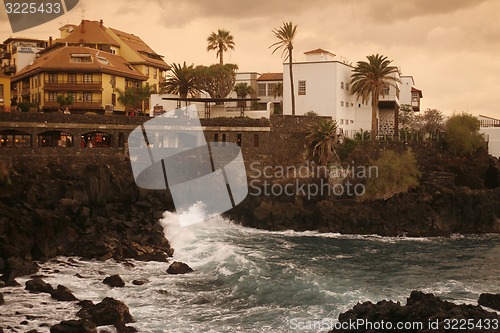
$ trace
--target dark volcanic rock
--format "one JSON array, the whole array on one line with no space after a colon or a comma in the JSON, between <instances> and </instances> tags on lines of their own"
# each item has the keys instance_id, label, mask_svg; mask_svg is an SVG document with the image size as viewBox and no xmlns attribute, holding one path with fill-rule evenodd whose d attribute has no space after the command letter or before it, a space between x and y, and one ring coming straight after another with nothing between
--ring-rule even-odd
<instances>
[{"instance_id":1,"label":"dark volcanic rock","mask_svg":"<svg viewBox=\"0 0 500 333\"><path fill-rule=\"evenodd\" d=\"M29 275L36 273L40 267L38 265L30 260L24 260L18 257L9 257L6 262L6 267L4 271L4 275L2 276L2 280L6 282L8 285L12 284L16 284L14 280L17 277Z\"/></svg>"},{"instance_id":2,"label":"dark volcanic rock","mask_svg":"<svg viewBox=\"0 0 500 333\"><path fill-rule=\"evenodd\" d=\"M118 287L123 287L125 286L125 282L123 280L120 276L121 275L116 274L108 277L103 280L103 283L113 288Z\"/></svg>"},{"instance_id":3,"label":"dark volcanic rock","mask_svg":"<svg viewBox=\"0 0 500 333\"><path fill-rule=\"evenodd\" d=\"M194 271L186 264L181 262L174 261L169 267L167 270L167 273L170 274L176 275L177 274L184 274L189 273Z\"/></svg>"},{"instance_id":4,"label":"dark volcanic rock","mask_svg":"<svg viewBox=\"0 0 500 333\"><path fill-rule=\"evenodd\" d=\"M107 297L101 302L95 305L89 305L81 309L77 314L78 317L90 320L98 326L113 325L119 329L125 327L125 324L134 322L134 320L130 313L127 305L120 301Z\"/></svg>"},{"instance_id":5,"label":"dark volcanic rock","mask_svg":"<svg viewBox=\"0 0 500 333\"><path fill-rule=\"evenodd\" d=\"M51 327L50 330L51 333L97 333L96 325L92 322L87 320L70 320L68 321L63 321Z\"/></svg>"},{"instance_id":6,"label":"dark volcanic rock","mask_svg":"<svg viewBox=\"0 0 500 333\"><path fill-rule=\"evenodd\" d=\"M484 293L480 295L478 303L483 306L488 307L495 310L500 311L500 294L494 294Z\"/></svg>"},{"instance_id":7,"label":"dark volcanic rock","mask_svg":"<svg viewBox=\"0 0 500 333\"><path fill-rule=\"evenodd\" d=\"M148 281L142 280L134 280L133 279L132 284L138 286L143 285Z\"/></svg>"},{"instance_id":8,"label":"dark volcanic rock","mask_svg":"<svg viewBox=\"0 0 500 333\"><path fill-rule=\"evenodd\" d=\"M395 303L391 301L381 301L376 304L369 302L358 304L351 310L339 315L339 323L346 323L346 329L335 329L330 332L354 332L358 333L369 332L393 332L398 323L422 323L422 328L412 329L411 332L433 332L450 333L457 331L446 327L446 319L451 320L470 320L478 323L485 319L496 320L500 318L496 313L486 311L479 306L465 305L466 304L459 305L449 302L443 301L431 294L427 294L417 291L413 291L407 300L407 304L403 307L399 302ZM497 332L493 328L489 329L477 329L466 330L468 332ZM348 326L348 324L357 322L359 320L364 320L368 324L358 327ZM369 325L383 322L387 324L383 327L375 330ZM438 323L436 327L430 327L429 323ZM387 323L392 323L392 329L388 327Z\"/></svg>"},{"instance_id":9,"label":"dark volcanic rock","mask_svg":"<svg viewBox=\"0 0 500 333\"><path fill-rule=\"evenodd\" d=\"M45 282L40 278L35 278L31 280L27 280L25 289L31 292L42 293L47 293L52 294L54 291L53 287L49 284Z\"/></svg>"},{"instance_id":10,"label":"dark volcanic rock","mask_svg":"<svg viewBox=\"0 0 500 333\"><path fill-rule=\"evenodd\" d=\"M51 293L51 297L56 300L61 301L74 301L78 299L73 295L73 293L67 287L60 285L58 285L56 289Z\"/></svg>"},{"instance_id":11,"label":"dark volcanic rock","mask_svg":"<svg viewBox=\"0 0 500 333\"><path fill-rule=\"evenodd\" d=\"M5 302L4 298L3 293L0 293L0 305L6 304L5 303Z\"/></svg>"}]
</instances>

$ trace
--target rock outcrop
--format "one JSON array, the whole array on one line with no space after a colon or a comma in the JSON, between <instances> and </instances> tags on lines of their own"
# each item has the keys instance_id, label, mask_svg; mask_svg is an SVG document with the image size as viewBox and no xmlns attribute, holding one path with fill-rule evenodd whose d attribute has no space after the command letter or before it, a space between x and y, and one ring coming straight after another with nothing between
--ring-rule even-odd
<instances>
[{"instance_id":1,"label":"rock outcrop","mask_svg":"<svg viewBox=\"0 0 500 333\"><path fill-rule=\"evenodd\" d=\"M406 330L402 329L395 331L422 332L437 332L450 333L456 331L463 324L474 323L474 327L469 327L466 332L498 332L492 324L487 329L484 325L487 319L491 323L498 322L500 318L496 313L485 311L480 306L466 305L459 305L439 299L432 294L426 294L415 290L407 300L407 304L403 306L392 301L381 301L375 304L368 302L356 305L353 309L339 315L339 321L338 328L331 331L344 333L351 332L361 333L366 332L394 332L398 324L421 325L420 327L414 326ZM457 321L458 324L455 329L453 319Z\"/></svg>"},{"instance_id":2,"label":"rock outcrop","mask_svg":"<svg viewBox=\"0 0 500 333\"><path fill-rule=\"evenodd\" d=\"M125 286L125 282L123 280L120 276L121 275L116 274L105 278L103 281L103 283L113 288L120 288Z\"/></svg>"},{"instance_id":3,"label":"rock outcrop","mask_svg":"<svg viewBox=\"0 0 500 333\"><path fill-rule=\"evenodd\" d=\"M495 310L500 311L500 294L494 294L484 293L480 295L478 302L481 305Z\"/></svg>"},{"instance_id":4,"label":"rock outcrop","mask_svg":"<svg viewBox=\"0 0 500 333\"><path fill-rule=\"evenodd\" d=\"M132 315L130 314L128 306L123 302L107 297L101 302L94 305L91 303L82 303L83 307L77 314L78 317L93 322L96 326L113 325L120 331L126 330L126 324L134 322Z\"/></svg>"},{"instance_id":5,"label":"rock outcrop","mask_svg":"<svg viewBox=\"0 0 500 333\"><path fill-rule=\"evenodd\" d=\"M176 275L181 274L186 274L194 271L193 270L193 269L186 264L181 262L174 261L168 268L167 271L168 274Z\"/></svg>"}]
</instances>

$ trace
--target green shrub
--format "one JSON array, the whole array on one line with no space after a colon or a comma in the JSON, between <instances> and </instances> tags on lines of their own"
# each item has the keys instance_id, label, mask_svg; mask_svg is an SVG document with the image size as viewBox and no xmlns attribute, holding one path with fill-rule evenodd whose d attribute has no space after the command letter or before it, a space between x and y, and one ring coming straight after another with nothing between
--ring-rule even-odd
<instances>
[{"instance_id":1,"label":"green shrub","mask_svg":"<svg viewBox=\"0 0 500 333\"><path fill-rule=\"evenodd\" d=\"M397 194L401 193L405 193L409 190L418 186L419 184L420 173L418 169L415 157L412 151L408 150L402 154L398 154L390 149L382 152L379 158L372 162L372 166L378 167L378 174L368 179L366 186L366 194L359 199L364 200L369 200L388 199Z\"/></svg>"},{"instance_id":2,"label":"green shrub","mask_svg":"<svg viewBox=\"0 0 500 333\"><path fill-rule=\"evenodd\" d=\"M345 138L343 143L339 146L337 150L339 158L343 161L347 159L355 149L358 145L358 141L352 139L346 138Z\"/></svg>"},{"instance_id":3,"label":"green shrub","mask_svg":"<svg viewBox=\"0 0 500 333\"><path fill-rule=\"evenodd\" d=\"M316 112L311 110L311 111L306 112L304 115L305 116L311 117L315 117L319 116Z\"/></svg>"},{"instance_id":4,"label":"green shrub","mask_svg":"<svg viewBox=\"0 0 500 333\"><path fill-rule=\"evenodd\" d=\"M484 137L479 133L480 125L479 120L475 117L466 113L458 115L454 115L446 122L446 133L445 140L450 151L456 154L464 155L471 154L477 149L485 146Z\"/></svg>"}]
</instances>

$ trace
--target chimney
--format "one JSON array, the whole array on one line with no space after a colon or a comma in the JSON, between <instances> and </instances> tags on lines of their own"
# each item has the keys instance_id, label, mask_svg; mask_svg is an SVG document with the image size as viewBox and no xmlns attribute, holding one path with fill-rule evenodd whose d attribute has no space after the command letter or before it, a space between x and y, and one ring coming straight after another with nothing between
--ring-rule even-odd
<instances>
[{"instance_id":1,"label":"chimney","mask_svg":"<svg viewBox=\"0 0 500 333\"><path fill-rule=\"evenodd\" d=\"M101 28L103 28L103 21L101 18L100 23Z\"/></svg>"},{"instance_id":2,"label":"chimney","mask_svg":"<svg viewBox=\"0 0 500 333\"><path fill-rule=\"evenodd\" d=\"M85 33L85 20L82 19L81 26L82 26L81 31L83 33Z\"/></svg>"},{"instance_id":3,"label":"chimney","mask_svg":"<svg viewBox=\"0 0 500 333\"><path fill-rule=\"evenodd\" d=\"M49 47L52 46L53 42L53 39L51 35L49 38Z\"/></svg>"}]
</instances>

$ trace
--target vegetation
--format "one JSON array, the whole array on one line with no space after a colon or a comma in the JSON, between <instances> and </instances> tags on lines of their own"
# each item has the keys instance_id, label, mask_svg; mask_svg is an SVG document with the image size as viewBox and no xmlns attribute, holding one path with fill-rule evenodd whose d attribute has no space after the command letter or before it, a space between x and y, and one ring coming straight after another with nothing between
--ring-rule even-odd
<instances>
[{"instance_id":1,"label":"vegetation","mask_svg":"<svg viewBox=\"0 0 500 333\"><path fill-rule=\"evenodd\" d=\"M480 123L477 118L467 113L457 115L453 115L446 123L446 133L445 140L450 151L456 154L462 154L464 155L473 153L477 149L485 146L485 142L483 136L479 133Z\"/></svg>"},{"instance_id":2,"label":"vegetation","mask_svg":"<svg viewBox=\"0 0 500 333\"><path fill-rule=\"evenodd\" d=\"M359 140L355 140L347 138L344 138L344 140L342 144L337 148L338 155L341 161L345 161L353 152L359 144Z\"/></svg>"},{"instance_id":3,"label":"vegetation","mask_svg":"<svg viewBox=\"0 0 500 333\"><path fill-rule=\"evenodd\" d=\"M293 68L293 41L296 35L297 29L297 25L295 25L291 22L284 22L280 28L273 29L273 32L278 41L270 46L270 49L274 47L273 54L279 49L283 50L282 56L284 60L289 62L290 87L291 93L291 97L292 115L295 115L295 98L294 91Z\"/></svg>"},{"instance_id":4,"label":"vegetation","mask_svg":"<svg viewBox=\"0 0 500 333\"><path fill-rule=\"evenodd\" d=\"M67 94L69 95L63 96L61 95L57 96L57 102L60 106L63 109L73 104L74 102L74 96L71 94Z\"/></svg>"},{"instance_id":5,"label":"vegetation","mask_svg":"<svg viewBox=\"0 0 500 333\"><path fill-rule=\"evenodd\" d=\"M434 109L427 109L422 116L417 117L417 121L420 125L420 130L425 134L427 134L433 137L444 131L444 117L441 111Z\"/></svg>"},{"instance_id":6,"label":"vegetation","mask_svg":"<svg viewBox=\"0 0 500 333\"><path fill-rule=\"evenodd\" d=\"M219 64L214 64L216 65L206 66L200 65L194 68L194 85L197 89L206 91L212 98L225 98L233 89L235 85L236 73L238 66L234 64L227 64L223 65Z\"/></svg>"},{"instance_id":7,"label":"vegetation","mask_svg":"<svg viewBox=\"0 0 500 333\"><path fill-rule=\"evenodd\" d=\"M171 64L171 70L166 80L161 84L160 89L161 93L177 94L182 98L187 98L188 95L193 95L199 90L194 86L195 81L194 74L194 64L187 66L185 61L183 65L175 63Z\"/></svg>"},{"instance_id":8,"label":"vegetation","mask_svg":"<svg viewBox=\"0 0 500 333\"><path fill-rule=\"evenodd\" d=\"M125 111L127 112L133 109L142 109L142 102L149 98L151 94L155 92L155 87L152 87L146 84L145 86L135 87L131 87L127 88L123 91L119 89L116 89L118 93L118 101L125 106Z\"/></svg>"},{"instance_id":9,"label":"vegetation","mask_svg":"<svg viewBox=\"0 0 500 333\"><path fill-rule=\"evenodd\" d=\"M359 61L353 71L351 78L351 94L361 98L363 103L367 103L371 97L372 108L371 140L375 141L378 134L377 121L377 116L379 109L378 105L380 95L384 96L384 88L388 86L395 86L395 83L399 81L394 74L398 73L398 68L389 65L393 62L386 57L378 54L367 56L368 62L364 61Z\"/></svg>"},{"instance_id":10,"label":"vegetation","mask_svg":"<svg viewBox=\"0 0 500 333\"><path fill-rule=\"evenodd\" d=\"M207 39L208 44L207 51L215 50L217 51L216 56L219 57L220 65L224 65L223 58L223 54L230 49L234 50L234 45L235 45L233 37L228 30L218 29L218 33L212 32L211 34Z\"/></svg>"},{"instance_id":11,"label":"vegetation","mask_svg":"<svg viewBox=\"0 0 500 333\"><path fill-rule=\"evenodd\" d=\"M376 161L372 161L372 165L378 167L378 176L373 175L368 180L366 186L366 192L364 196L359 199L364 200L371 200L388 199L397 194L405 193L409 190L418 186L419 184L420 173L418 169L415 157L412 151L408 150L401 155L391 150L384 150Z\"/></svg>"},{"instance_id":12,"label":"vegetation","mask_svg":"<svg viewBox=\"0 0 500 333\"><path fill-rule=\"evenodd\" d=\"M30 112L31 110L36 108L38 106L34 103L28 102L19 102L15 105L22 111L20 112Z\"/></svg>"},{"instance_id":13,"label":"vegetation","mask_svg":"<svg viewBox=\"0 0 500 333\"><path fill-rule=\"evenodd\" d=\"M326 166L335 159L339 159L336 151L338 126L335 120L320 119L319 121L311 126L310 131L306 138L313 149L313 156L318 156L319 163Z\"/></svg>"},{"instance_id":14,"label":"vegetation","mask_svg":"<svg viewBox=\"0 0 500 333\"><path fill-rule=\"evenodd\" d=\"M274 98L282 97L283 95L283 83L281 82L275 84L272 91ZM275 114L282 114L283 112L283 101L281 100L279 105L279 109L275 108L274 113Z\"/></svg>"},{"instance_id":15,"label":"vegetation","mask_svg":"<svg viewBox=\"0 0 500 333\"><path fill-rule=\"evenodd\" d=\"M413 110L412 106L407 104L402 104L400 107L398 117L398 128L401 130L411 130L415 128L415 113Z\"/></svg>"},{"instance_id":16,"label":"vegetation","mask_svg":"<svg viewBox=\"0 0 500 333\"><path fill-rule=\"evenodd\" d=\"M239 98L243 99L248 95L250 95L255 93L254 89L245 82L243 82L235 85L233 89L236 93L238 97Z\"/></svg>"},{"instance_id":17,"label":"vegetation","mask_svg":"<svg viewBox=\"0 0 500 333\"><path fill-rule=\"evenodd\" d=\"M315 117L319 116L315 111L311 110L309 111L304 114L304 116L311 117Z\"/></svg>"}]
</instances>

